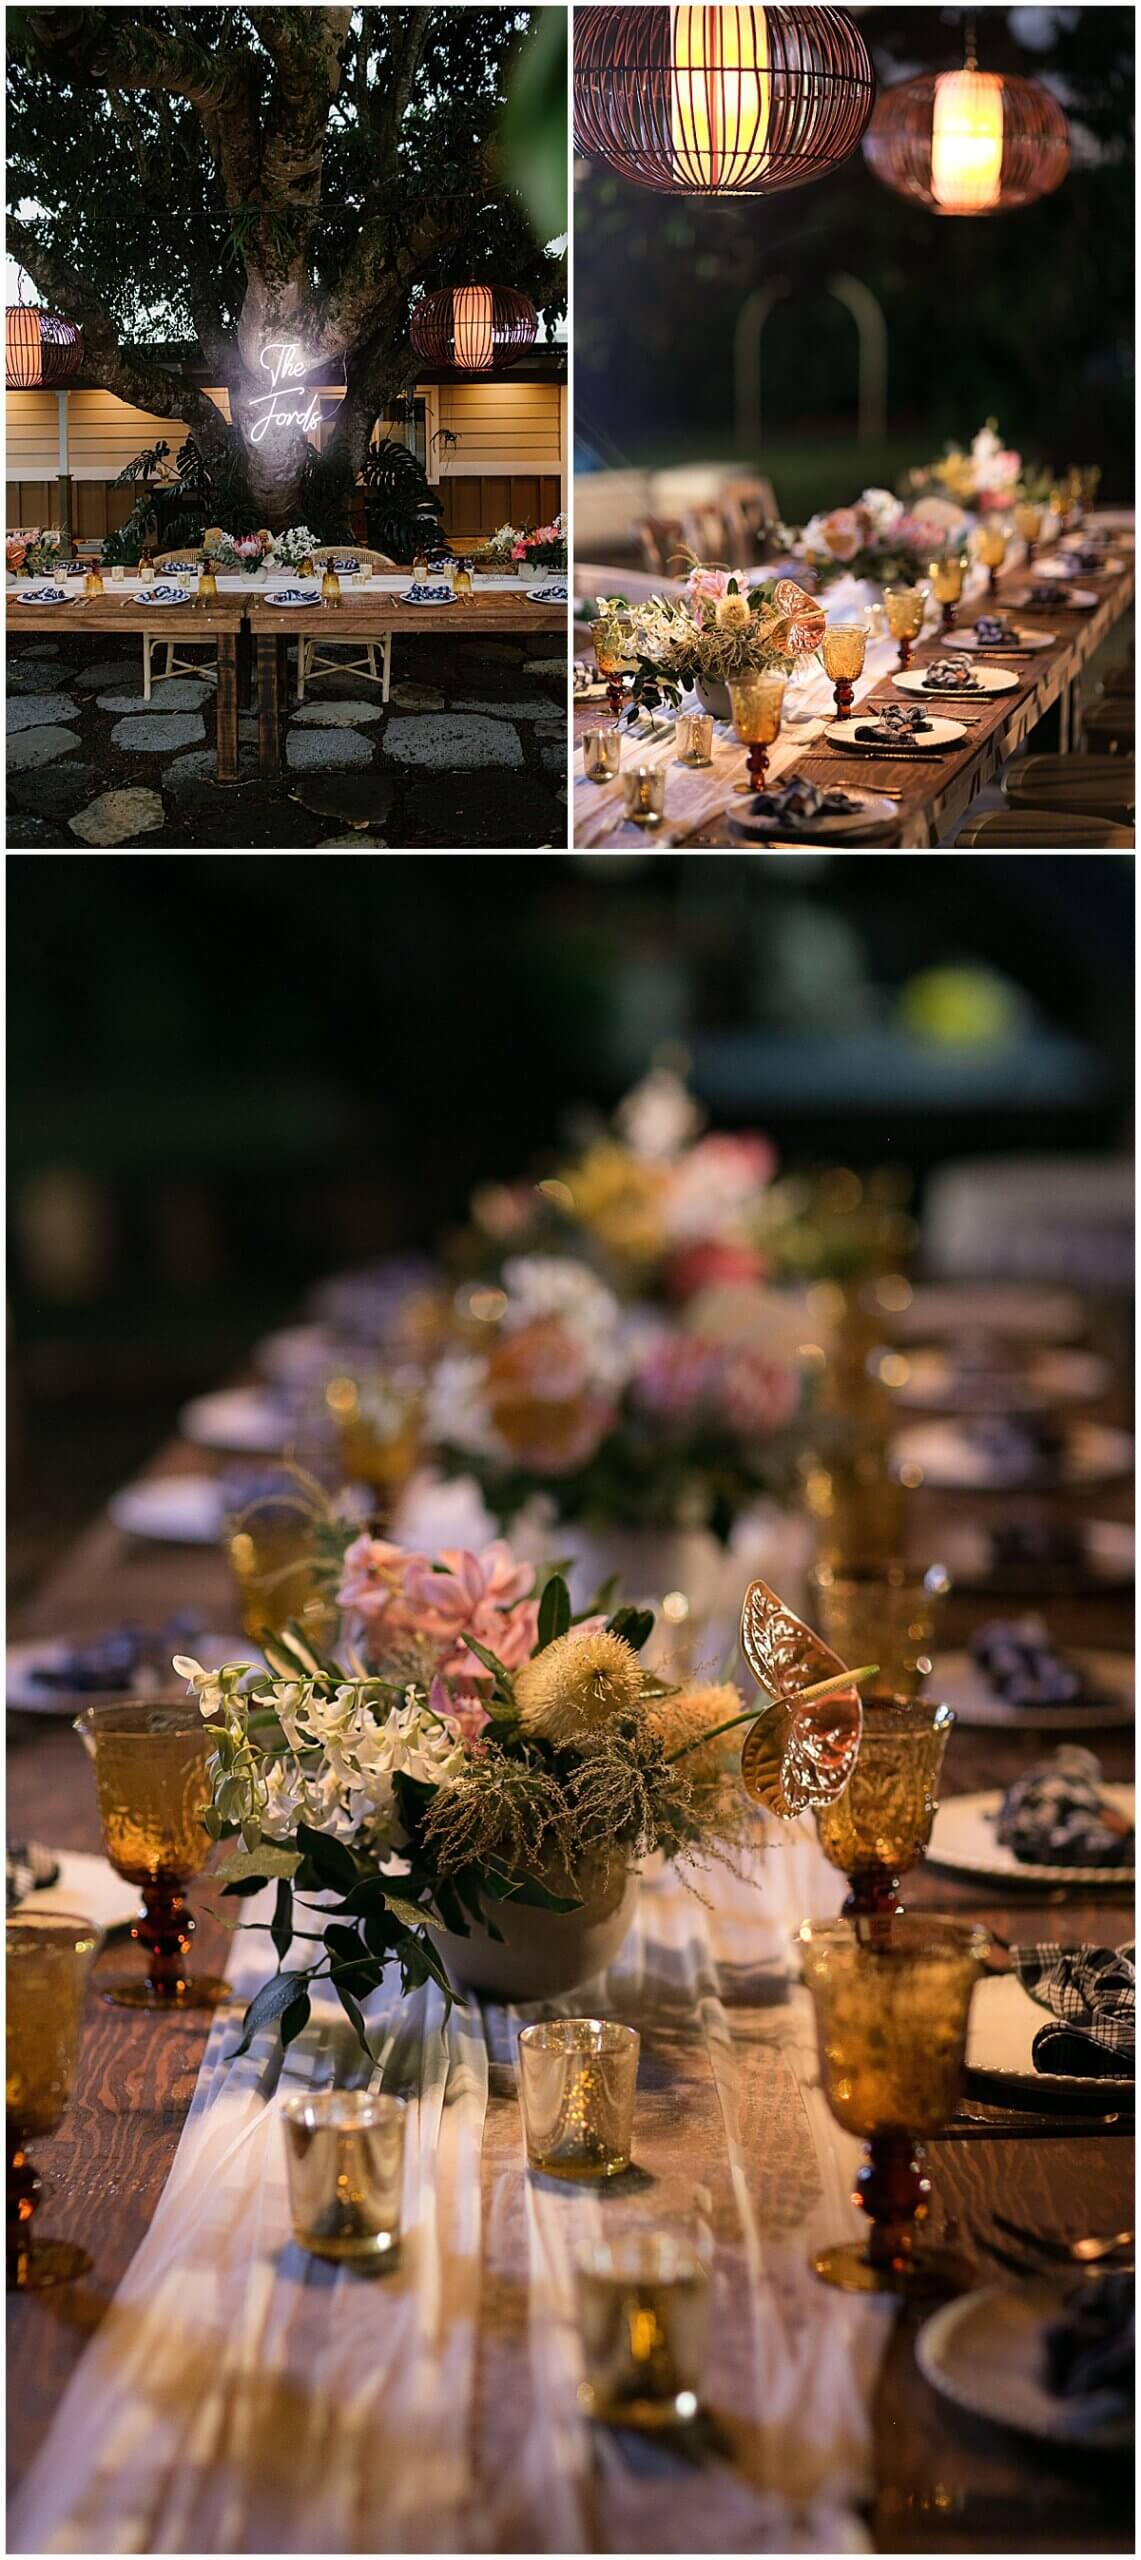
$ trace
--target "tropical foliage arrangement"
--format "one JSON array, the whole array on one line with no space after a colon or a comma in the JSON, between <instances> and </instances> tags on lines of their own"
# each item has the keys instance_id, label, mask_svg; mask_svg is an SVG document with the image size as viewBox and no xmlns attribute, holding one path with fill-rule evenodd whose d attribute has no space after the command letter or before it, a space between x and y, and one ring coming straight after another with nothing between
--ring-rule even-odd
<instances>
[{"instance_id":1,"label":"tropical foliage arrangement","mask_svg":"<svg viewBox=\"0 0 1141 2560\"><path fill-rule=\"evenodd\" d=\"M564 1912L598 1896L655 1849L684 1860L730 1857L751 1820L725 1735L749 1717L735 1686L669 1687L641 1661L653 1613L616 1607L611 1586L575 1621L563 1576L519 1562L501 1541L474 1552L415 1553L348 1530L336 1566L346 1662L315 1652L296 1628L267 1643L268 1672L237 1663L215 1672L180 1654L173 1667L191 1684L216 1739L207 1829L233 1847L221 1870L224 1893L242 1900L276 1883L269 1933L279 1970L249 2004L240 2048L275 2018L286 2045L307 2025L312 1984L328 1980L364 2045L362 2004L394 1963L407 1993L431 1977L453 1995L432 1931L501 1933L495 1916L507 1902Z\"/></svg>"},{"instance_id":2,"label":"tropical foliage arrangement","mask_svg":"<svg viewBox=\"0 0 1141 2560\"><path fill-rule=\"evenodd\" d=\"M6 542L6 565L11 574L41 577L59 570L64 546L64 537L58 529L44 529L34 528L9 536Z\"/></svg>"},{"instance_id":3,"label":"tropical foliage arrangement","mask_svg":"<svg viewBox=\"0 0 1141 2560\"><path fill-rule=\"evenodd\" d=\"M748 675L770 670L790 675L822 642L827 616L792 580L749 580L728 571L699 564L691 571L683 598L656 597L631 607L621 599L597 599L598 617L622 616L625 631L624 660L633 667L632 716L666 702L676 711L684 692L702 684L725 685Z\"/></svg>"}]
</instances>

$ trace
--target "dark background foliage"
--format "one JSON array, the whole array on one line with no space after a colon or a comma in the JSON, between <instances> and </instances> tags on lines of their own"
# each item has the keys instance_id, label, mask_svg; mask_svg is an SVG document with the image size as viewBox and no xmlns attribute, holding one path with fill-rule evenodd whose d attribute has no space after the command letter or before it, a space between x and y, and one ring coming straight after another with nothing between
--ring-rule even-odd
<instances>
[{"instance_id":1,"label":"dark background foliage","mask_svg":"<svg viewBox=\"0 0 1141 2560\"><path fill-rule=\"evenodd\" d=\"M885 189L858 153L827 180L732 207L651 194L594 165L576 165L576 342L578 430L610 461L669 462L697 452L732 453L733 327L743 299L756 285L783 277L795 287L765 328L765 452L748 458L764 467L795 443L821 456L805 505L841 502L906 459L921 461L996 415L1008 442L1045 461L1101 460L1105 495L1132 496L1133 106L1134 11L1124 7L982 11L976 12L981 66L1054 80L1071 120L1075 148L1070 173L1057 193L1017 212L970 218L938 217ZM855 449L856 340L852 320L824 291L837 269L863 279L880 299L889 327L888 446L881 457ZM962 55L962 11L926 6L857 9L881 88L918 70L955 67ZM1028 20L1046 40L1033 46L1022 39Z\"/></svg>"}]
</instances>

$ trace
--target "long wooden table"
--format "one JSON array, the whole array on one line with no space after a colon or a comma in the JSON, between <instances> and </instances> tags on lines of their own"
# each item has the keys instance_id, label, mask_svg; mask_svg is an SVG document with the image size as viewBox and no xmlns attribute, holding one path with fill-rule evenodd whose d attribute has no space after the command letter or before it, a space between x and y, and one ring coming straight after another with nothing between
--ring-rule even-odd
<instances>
[{"instance_id":1,"label":"long wooden table","mask_svg":"<svg viewBox=\"0 0 1141 2560\"><path fill-rule=\"evenodd\" d=\"M129 588L121 592L109 584L102 598L89 600L79 593L61 605L22 605L7 591L6 636L9 647L14 638L40 631L61 639L85 641L99 637L156 634L176 642L214 642L217 653L217 779L219 784L236 785L239 779L237 720L241 693L248 695L248 671L243 682L240 658L245 619L245 599L241 594L220 593L215 601L202 602L192 597L188 604L146 609Z\"/></svg>"},{"instance_id":2,"label":"long wooden table","mask_svg":"<svg viewBox=\"0 0 1141 2560\"><path fill-rule=\"evenodd\" d=\"M264 779L277 779L283 762L283 716L288 684L288 647L290 640L319 639L327 645L361 641L382 642L398 633L442 636L464 640L558 634L566 643L569 627L569 603L539 604L495 590L475 590L468 601L436 606L411 606L396 594L344 590L334 607L275 607L262 595L250 595L246 609L257 657L260 773Z\"/></svg>"},{"instance_id":3,"label":"long wooden table","mask_svg":"<svg viewBox=\"0 0 1141 2560\"><path fill-rule=\"evenodd\" d=\"M54 2294L9 2298L9 2465L15 2484L42 2440L64 2386L149 2224L176 2151L203 2050L206 2021L162 2021L105 2006L92 1986L76 2097L64 2126L36 2155L50 2183L44 2227L90 2248L95 2268L84 2282ZM901 2310L884 2365L875 2410L877 2486L870 2522L876 2547L886 2552L1131 2550L1131 2464L1029 2443L965 2417L936 2396L920 2375L912 2350L920 2312ZM981 2282L997 2273L973 2238L995 2207L1051 2236L1082 2228L1123 2229L1133 2220L1133 2145L1121 2128L1083 2130L1081 2118L1058 2138L978 2109L986 2128L945 2137L934 2146L935 2216L976 2259ZM133 1542L102 1518L82 1537L24 1615L22 1634L86 1633L131 1616L153 1626L176 1608L195 1608L218 1631L238 1623L224 1559L212 1550ZM92 1851L100 1845L89 1763L68 1723L10 1717L8 1833ZM1037 1888L1013 1894L927 1869L908 1888L912 1905L973 1914L1009 1939L1094 1936L1120 1942L1133 1932L1131 1904L1119 1887L1064 1903ZM1042 1751L1042 1736L959 1729L951 1737L943 1793L1005 1784ZM1124 1595L1072 1599L1050 1614L1065 1640L1128 1645L1132 1606ZM1132 1734L1112 1731L1092 1737L1108 1777L1131 1775ZM198 1887L199 1949L204 1968L219 1961L227 1941ZM212 1461L175 1444L156 1461L156 1472L201 1471ZM983 1610L965 1594L952 1599L948 1639L955 1644ZM747 2036L751 2013L744 2011L734 2026Z\"/></svg>"},{"instance_id":4,"label":"long wooden table","mask_svg":"<svg viewBox=\"0 0 1141 2560\"><path fill-rule=\"evenodd\" d=\"M1017 689L980 699L933 698L929 708L950 720L969 712L970 720L962 745L927 761L838 752L816 731L801 740L790 726L770 754L772 780L796 771L818 783L892 797L899 810L873 841L901 849L934 846L1055 705L1059 705L1063 751L1072 742L1074 694L1082 670L1132 604L1136 572L1131 538L1121 537L1119 571L1083 574L1074 583L1098 593L1097 607L1082 610L1005 605L1005 595L1026 590L1027 570L1019 561L999 581L998 605L1016 623L1057 632L1052 645L1023 659L993 657L1017 676ZM675 737L623 742L623 765L666 766L666 818L657 840L664 848L732 844L727 824L734 811L733 788L744 776L745 751L734 738L715 733L712 767L701 773L679 767ZM581 755L576 757L574 842L581 846L632 845L640 833L624 816L621 779L599 787L582 781ZM892 683L890 667L864 676L855 687L857 710L910 698ZM605 704L575 705L575 736L609 721ZM955 646L954 633L925 640L914 652L916 669ZM960 613L965 622L987 608L985 596L977 591Z\"/></svg>"}]
</instances>

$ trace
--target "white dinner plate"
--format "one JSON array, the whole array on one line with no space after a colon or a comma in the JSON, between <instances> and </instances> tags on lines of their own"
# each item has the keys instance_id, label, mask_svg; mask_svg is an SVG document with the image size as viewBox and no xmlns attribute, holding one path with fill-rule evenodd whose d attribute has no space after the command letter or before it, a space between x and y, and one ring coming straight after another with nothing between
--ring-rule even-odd
<instances>
[{"instance_id":1,"label":"white dinner plate","mask_svg":"<svg viewBox=\"0 0 1141 2560\"><path fill-rule=\"evenodd\" d=\"M974 684L970 690L960 695L955 688L943 688L929 684L924 669L914 669L894 675L892 681L897 688L913 695L928 699L939 696L970 701L980 694L995 694L1015 689L1025 680L1012 670L1000 666L980 664L972 669ZM954 654L953 643L945 654Z\"/></svg>"},{"instance_id":2,"label":"white dinner plate","mask_svg":"<svg viewBox=\"0 0 1141 2560\"><path fill-rule=\"evenodd\" d=\"M16 601L21 605L38 607L64 603L68 601L67 589L61 586L46 586L25 590L16 590Z\"/></svg>"},{"instance_id":3,"label":"white dinner plate","mask_svg":"<svg viewBox=\"0 0 1141 2560\"><path fill-rule=\"evenodd\" d=\"M988 1333L1045 1344L1075 1341L1085 1330L1086 1320L1083 1302L1076 1292L1014 1282L916 1283L904 1304L885 1313L884 1324L894 1339L923 1342L952 1339L961 1332Z\"/></svg>"},{"instance_id":4,"label":"white dinner plate","mask_svg":"<svg viewBox=\"0 0 1141 2560\"><path fill-rule=\"evenodd\" d=\"M997 1840L995 1825L1004 1798L1002 1789L947 1797L936 1810L927 1857L930 1864L1007 1883L1047 1885L1053 1888L1098 1886L1111 1890L1128 1887L1131 1899L1136 1874L1132 1866L1086 1868L1022 1861ZM1136 1793L1131 1785L1104 1782L1101 1791L1106 1800L1133 1820Z\"/></svg>"},{"instance_id":5,"label":"white dinner plate","mask_svg":"<svg viewBox=\"0 0 1141 2560\"><path fill-rule=\"evenodd\" d=\"M530 600L537 603L566 603L569 599L569 591L566 582L557 580L523 590Z\"/></svg>"},{"instance_id":6,"label":"white dinner plate","mask_svg":"<svg viewBox=\"0 0 1141 2560\"><path fill-rule=\"evenodd\" d=\"M952 1420L934 1419L911 1424L893 1435L891 1455L895 1473L918 1469L920 1481L935 1489L989 1493L1045 1491L1060 1486L1083 1486L1107 1482L1132 1472L1134 1442L1130 1434L1099 1422L1075 1421L1066 1425L1059 1453L1028 1471L1016 1462L1002 1463L976 1446L963 1425Z\"/></svg>"},{"instance_id":7,"label":"white dinner plate","mask_svg":"<svg viewBox=\"0 0 1141 2560\"><path fill-rule=\"evenodd\" d=\"M31 1641L9 1645L6 1652L6 1705L10 1710L53 1717L73 1717L88 1705L96 1705L118 1692L110 1690L74 1690L39 1686L32 1676L37 1668L49 1669L61 1663L74 1647L63 1639L54 1641ZM224 1664L251 1656L250 1640L241 1634L219 1635L204 1634L188 1640L183 1648L172 1638L172 1649L185 1649L207 1668L219 1668ZM139 1681L140 1692L153 1692L154 1678L149 1676ZM172 1670L171 1686L178 1686Z\"/></svg>"},{"instance_id":8,"label":"white dinner plate","mask_svg":"<svg viewBox=\"0 0 1141 2560\"><path fill-rule=\"evenodd\" d=\"M1090 1699L1072 1704L1013 1708L996 1693L968 1651L938 1652L929 1686L933 1695L952 1707L960 1724L1008 1730L1053 1731L1066 1740L1074 1731L1132 1724L1134 1720L1136 1675L1133 1657L1127 1653L1066 1646L1063 1651L1084 1671L1090 1684Z\"/></svg>"},{"instance_id":9,"label":"white dinner plate","mask_svg":"<svg viewBox=\"0 0 1141 2560\"><path fill-rule=\"evenodd\" d=\"M220 1479L190 1474L148 1477L120 1489L108 1503L108 1516L125 1535L177 1544L215 1545L220 1537L225 1508L225 1493Z\"/></svg>"},{"instance_id":10,"label":"white dinner plate","mask_svg":"<svg viewBox=\"0 0 1141 2560\"><path fill-rule=\"evenodd\" d=\"M1112 2420L1096 2414L1096 2405L1052 2393L1045 2380L1045 2327L1061 2313L1074 2279L1041 2278L1022 2283L982 2288L942 2305L921 2327L915 2341L916 2364L934 2389L971 2414L1045 2441L1107 2449L1129 2445L1134 2427L1128 2413Z\"/></svg>"},{"instance_id":11,"label":"white dinner plate","mask_svg":"<svg viewBox=\"0 0 1141 2560\"><path fill-rule=\"evenodd\" d=\"M192 1400L180 1412L179 1427L183 1437L201 1447L232 1454L280 1456L295 1433L294 1419L280 1400L266 1389L237 1388L211 1393Z\"/></svg>"},{"instance_id":12,"label":"white dinner plate","mask_svg":"<svg viewBox=\"0 0 1141 2560\"><path fill-rule=\"evenodd\" d=\"M401 598L402 602L419 606L438 608L455 604L456 598L451 587L443 583L418 590L413 588L405 592Z\"/></svg>"},{"instance_id":13,"label":"white dinner plate","mask_svg":"<svg viewBox=\"0 0 1141 2560\"><path fill-rule=\"evenodd\" d=\"M1035 559L1033 566L1035 576L1064 579L1084 572L1067 564L1064 550L1039 560ZM1098 574L1119 574L1125 564L1120 556L1107 553L1098 564ZM1085 548L1079 537L1077 548ZM1084 574L1091 574L1087 569Z\"/></svg>"},{"instance_id":14,"label":"white dinner plate","mask_svg":"<svg viewBox=\"0 0 1141 2560\"><path fill-rule=\"evenodd\" d=\"M306 607L320 603L320 589L315 586L298 587L290 586L278 590L266 589L264 598L266 602L275 606L293 608Z\"/></svg>"},{"instance_id":15,"label":"white dinner plate","mask_svg":"<svg viewBox=\"0 0 1141 2560\"><path fill-rule=\"evenodd\" d=\"M1025 1366L1001 1367L987 1378L957 1363L953 1350L934 1345L918 1347L907 1356L907 1374L893 1390L898 1404L933 1412L1001 1414L1041 1413L1066 1404L1094 1403L1106 1392L1110 1379L1109 1363L1099 1354L1077 1350L1047 1350L1032 1356Z\"/></svg>"},{"instance_id":16,"label":"white dinner plate","mask_svg":"<svg viewBox=\"0 0 1141 2560\"><path fill-rule=\"evenodd\" d=\"M1092 610L1101 600L1096 592L1079 587L1069 587L1063 579L1048 582L1056 587L1056 595L1050 599L1060 610ZM1049 604L1039 607L1032 604L1030 590L1028 588L1011 594L1008 600L1011 605L1021 610L1050 610Z\"/></svg>"},{"instance_id":17,"label":"white dinner plate","mask_svg":"<svg viewBox=\"0 0 1141 2560\"><path fill-rule=\"evenodd\" d=\"M1046 648L1054 643L1058 636L1056 632L1033 629L1016 625L1019 647L1031 651L1036 651ZM1000 655L1007 644L982 641L973 627L962 629L956 628L953 637L953 648L975 649L994 648Z\"/></svg>"},{"instance_id":18,"label":"white dinner plate","mask_svg":"<svg viewBox=\"0 0 1141 2560\"><path fill-rule=\"evenodd\" d=\"M135 594L134 601L149 608L161 609L181 606L191 602L190 591L182 586L161 581L153 587L140 587Z\"/></svg>"},{"instance_id":19,"label":"white dinner plate","mask_svg":"<svg viewBox=\"0 0 1141 2560\"><path fill-rule=\"evenodd\" d=\"M807 842L819 837L859 836L874 826L896 826L900 814L895 804L879 794L862 794L853 792L848 795L859 802L858 808L852 811L805 819L766 817L752 814L747 804L729 814L729 832L742 838L764 840L773 836L784 838L803 837Z\"/></svg>"},{"instance_id":20,"label":"white dinner plate","mask_svg":"<svg viewBox=\"0 0 1141 2560\"><path fill-rule=\"evenodd\" d=\"M303 1388L323 1378L332 1376L347 1355L333 1334L320 1325L298 1325L282 1329L266 1337L255 1347L254 1358L261 1373L273 1383L289 1389Z\"/></svg>"},{"instance_id":21,"label":"white dinner plate","mask_svg":"<svg viewBox=\"0 0 1141 2560\"><path fill-rule=\"evenodd\" d=\"M985 1977L974 1987L969 2018L966 2059L969 2076L1002 2083L1002 2096L1010 2104L1027 2095L1043 2100L1089 2100L1092 2112L1106 2112L1106 2100L1131 2099L1135 2086L1134 2075L1065 2074L1039 2071L1034 2064L1032 2047L1039 2030L1054 2014L1032 1998L1015 1973Z\"/></svg>"},{"instance_id":22,"label":"white dinner plate","mask_svg":"<svg viewBox=\"0 0 1141 2560\"><path fill-rule=\"evenodd\" d=\"M909 735L901 744L902 752L908 755L919 752L930 753L963 739L967 733L962 723L933 714L929 728L918 739ZM889 759L893 752L892 747L856 741L855 730L868 724L874 715L866 712L854 717L829 723L824 734L828 740L857 754Z\"/></svg>"},{"instance_id":23,"label":"white dinner plate","mask_svg":"<svg viewBox=\"0 0 1141 2560\"><path fill-rule=\"evenodd\" d=\"M984 1530L967 1521L944 1523L938 1534L939 1553L956 1588L983 1590L996 1599L1022 1598L1034 1592L1079 1591L1090 1587L1120 1589L1133 1583L1135 1567L1135 1538L1132 1523L1083 1519L1081 1561L1076 1570L1068 1567L1063 1572L1048 1560L1036 1569L1032 1563L1021 1567L994 1564L992 1541Z\"/></svg>"}]
</instances>

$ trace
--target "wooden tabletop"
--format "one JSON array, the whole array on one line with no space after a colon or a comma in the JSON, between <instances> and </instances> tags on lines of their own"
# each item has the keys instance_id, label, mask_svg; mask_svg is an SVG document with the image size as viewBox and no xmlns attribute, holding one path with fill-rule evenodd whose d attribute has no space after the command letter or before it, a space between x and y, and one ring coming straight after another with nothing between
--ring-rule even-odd
<instances>
[{"instance_id":1,"label":"wooden tabletop","mask_svg":"<svg viewBox=\"0 0 1141 2560\"><path fill-rule=\"evenodd\" d=\"M106 2007L92 1986L77 2094L63 2129L36 2151L50 2184L43 2227L89 2247L95 2268L83 2283L41 2296L9 2298L9 2464L15 2483L40 2444L65 2383L151 2220L176 2150L202 2054L207 2022L161 2021ZM871 2522L876 2547L886 2551L1078 2551L1132 2549L1129 2464L1036 2446L962 2415L936 2396L918 2373L912 2349L918 2315L903 2310L888 2351L875 2407L877 2490ZM931 2146L935 2231L954 2225L957 2244L972 2249L972 2233L995 2206L1049 2234L1126 2227L1133 2217L1132 2142L1117 2132L1074 2130L1055 2140L994 2117L992 2131L943 2138ZM84 1634L131 1616L157 1623L176 1608L197 1609L218 1632L237 1624L226 1564L215 1550L129 1541L104 1518L92 1525L24 1613L21 1634ZM10 1716L8 1833L94 1851L100 1840L89 1766L70 1724ZM976 1915L1008 1939L1086 1935L1119 1942L1132 1933L1132 1908L1118 1887L1072 1902L1034 1888L1012 1894L928 1868L911 1880L911 1904ZM959 1727L950 1739L943 1793L1002 1785L1042 1751L1042 1737ZM1118 1641L1127 1609L1094 1597L1072 1599L1065 1612L1065 1635L1101 1643ZM1131 1775L1132 1732L1108 1732L1093 1738L1108 1777ZM225 1934L209 1914L210 1890L198 1887L199 1955L207 1968L224 1952ZM159 1472L212 1469L203 1453L172 1445L155 1464ZM961 1595L951 1639L983 1608ZM989 2282L995 2271L980 2252L979 2273Z\"/></svg>"},{"instance_id":2,"label":"wooden tabletop","mask_svg":"<svg viewBox=\"0 0 1141 2560\"><path fill-rule=\"evenodd\" d=\"M1087 610L1007 606L1006 594L1025 592L1028 574L1023 563L1000 578L997 607L1026 629L1048 629L1057 635L1049 646L1024 658L978 657L1009 669L1017 677L1017 688L984 698L931 698L933 714L969 722L963 744L926 761L837 751L818 734L802 744L791 726L782 735L770 757L773 782L794 771L818 783L870 794L891 794L899 813L874 841L904 849L934 845L1057 702L1067 703L1079 673L1132 604L1135 582L1133 544L1122 539L1118 571L1084 574L1072 583L1097 593L1097 607ZM623 765L666 766L666 821L655 837L662 848L731 844L728 821L734 811L733 788L745 775L745 749L733 738L715 734L712 766L704 772L683 771L677 761L676 739L623 741ZM583 783L579 763L575 791L575 840L578 845L633 844L641 835L624 817L621 780L597 787ZM910 697L893 684L891 669L859 680L855 704L861 714L888 701L903 705ZM955 648L955 632L925 640L914 653L915 669ZM610 724L606 705L575 703L575 732ZM965 624L987 609L986 596L977 596L959 612Z\"/></svg>"},{"instance_id":3,"label":"wooden tabletop","mask_svg":"<svg viewBox=\"0 0 1141 2560\"><path fill-rule=\"evenodd\" d=\"M474 591L470 599L440 606L409 606L399 594L344 588L335 606L276 607L263 595L251 594L242 600L253 633L318 633L329 639L390 632L449 631L457 637L559 632L565 639L569 626L569 603L540 604L496 590Z\"/></svg>"},{"instance_id":4,"label":"wooden tabletop","mask_svg":"<svg viewBox=\"0 0 1141 2560\"><path fill-rule=\"evenodd\" d=\"M60 605L21 606L9 589L6 601L6 629L9 642L21 633L50 630L67 637L126 631L135 633L171 629L185 636L206 639L218 634L234 636L246 612L246 598L240 593L220 593L214 601L204 601L192 596L186 604L157 607L142 605L137 596L108 582L102 598L88 600L79 592Z\"/></svg>"}]
</instances>

